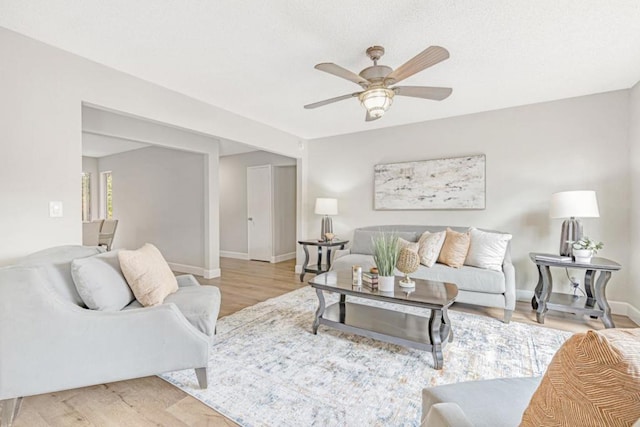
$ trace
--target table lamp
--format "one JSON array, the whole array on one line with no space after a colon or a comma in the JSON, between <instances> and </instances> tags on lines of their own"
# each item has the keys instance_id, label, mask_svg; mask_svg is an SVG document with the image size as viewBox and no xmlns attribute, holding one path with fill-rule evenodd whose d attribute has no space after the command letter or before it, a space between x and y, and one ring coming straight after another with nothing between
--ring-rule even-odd
<instances>
[{"instance_id":1,"label":"table lamp","mask_svg":"<svg viewBox=\"0 0 640 427\"><path fill-rule=\"evenodd\" d=\"M599 211L595 191L566 191L552 194L549 215L552 219L567 218L562 224L562 228L560 242L560 255L567 256L572 256L572 242L579 240L583 237L583 228L579 218L595 217L599 217Z\"/></svg>"},{"instance_id":2,"label":"table lamp","mask_svg":"<svg viewBox=\"0 0 640 427\"><path fill-rule=\"evenodd\" d=\"M321 240L324 241L331 240L327 238L327 233L333 234L332 220L330 215L338 215L337 199L331 198L317 198L315 205L315 214L324 215L322 219L321 226Z\"/></svg>"}]
</instances>

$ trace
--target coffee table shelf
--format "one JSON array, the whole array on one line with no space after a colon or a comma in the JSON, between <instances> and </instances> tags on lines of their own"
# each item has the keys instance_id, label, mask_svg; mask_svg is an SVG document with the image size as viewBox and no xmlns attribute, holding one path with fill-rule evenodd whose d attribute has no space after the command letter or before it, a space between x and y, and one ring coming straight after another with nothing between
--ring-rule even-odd
<instances>
[{"instance_id":1,"label":"coffee table shelf","mask_svg":"<svg viewBox=\"0 0 640 427\"><path fill-rule=\"evenodd\" d=\"M435 369L442 369L443 363L442 351L447 341L452 339L451 326L447 311L457 296L458 290L455 284L426 280L415 279L416 287L411 290L401 288L398 283L400 278L396 278L396 282L394 292L383 292L352 284L351 272L339 271L331 271L317 276L308 283L315 288L319 303L312 329L316 335L320 325L398 345L431 352L433 356ZM346 300L347 296L354 296L359 298L382 301L389 303L386 308L365 305ZM413 306L430 310L429 318L396 310L399 305ZM324 295L324 291L339 294L339 302L326 307Z\"/></svg>"},{"instance_id":2,"label":"coffee table shelf","mask_svg":"<svg viewBox=\"0 0 640 427\"><path fill-rule=\"evenodd\" d=\"M339 303L332 304L326 308L319 323L343 331L394 344L426 351L431 351L432 347L429 337L429 318L356 303L345 302L344 310L342 310Z\"/></svg>"}]
</instances>

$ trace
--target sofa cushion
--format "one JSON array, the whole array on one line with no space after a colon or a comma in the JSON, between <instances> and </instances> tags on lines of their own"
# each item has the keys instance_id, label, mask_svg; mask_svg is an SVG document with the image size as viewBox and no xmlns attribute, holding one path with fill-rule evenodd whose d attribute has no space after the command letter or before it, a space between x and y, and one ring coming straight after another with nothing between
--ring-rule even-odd
<instances>
[{"instance_id":1,"label":"sofa cushion","mask_svg":"<svg viewBox=\"0 0 640 427\"><path fill-rule=\"evenodd\" d=\"M98 247L88 247L77 245L69 245L65 246L59 246L50 248L28 255L21 260L17 265L28 267L38 267L47 284L52 287L57 294L64 299L77 305L84 307L84 302L78 293L71 274L71 263L74 259L87 257L104 252L104 248Z\"/></svg>"},{"instance_id":2,"label":"sofa cushion","mask_svg":"<svg viewBox=\"0 0 640 427\"><path fill-rule=\"evenodd\" d=\"M214 336L216 320L218 316L221 301L220 292L217 287L212 286L190 285L192 286L181 287L178 291L167 296L164 301L164 304L173 303L193 326L210 337ZM125 308L125 310L143 307L137 300L135 300Z\"/></svg>"},{"instance_id":3,"label":"sofa cushion","mask_svg":"<svg viewBox=\"0 0 640 427\"><path fill-rule=\"evenodd\" d=\"M446 231L434 232L425 231L418 240L419 246L418 253L420 257L420 262L427 267L432 267L438 259L446 236Z\"/></svg>"},{"instance_id":4,"label":"sofa cushion","mask_svg":"<svg viewBox=\"0 0 640 427\"><path fill-rule=\"evenodd\" d=\"M430 268L421 265L415 272L409 275L414 278L444 282L448 282L456 284L459 290L493 294L504 294L506 289L505 275L501 272L467 266L463 266L460 268L452 268L440 263L436 263ZM353 265L360 265L365 272L375 265L372 255L353 254L349 254L336 259L333 263L331 269L336 271L345 270L350 270ZM400 271L396 271L396 275L402 275Z\"/></svg>"},{"instance_id":5,"label":"sofa cushion","mask_svg":"<svg viewBox=\"0 0 640 427\"><path fill-rule=\"evenodd\" d=\"M640 328L635 329L612 329L576 334L566 341L554 356L538 388L535 392L522 418L522 426L558 425L603 426L622 426L631 425L640 418Z\"/></svg>"},{"instance_id":6,"label":"sofa cushion","mask_svg":"<svg viewBox=\"0 0 640 427\"><path fill-rule=\"evenodd\" d=\"M463 411L467 419L472 421L475 427L510 427L518 425L530 398L541 380L538 376L533 378L511 378L464 382L422 389L422 420L424 421L432 405L447 402L456 403Z\"/></svg>"},{"instance_id":7,"label":"sofa cushion","mask_svg":"<svg viewBox=\"0 0 640 427\"><path fill-rule=\"evenodd\" d=\"M451 267L458 268L463 265L469 248L470 240L470 236L468 232L464 233L460 233L447 228L444 242L438 258L438 262L445 264Z\"/></svg>"},{"instance_id":8,"label":"sofa cushion","mask_svg":"<svg viewBox=\"0 0 640 427\"><path fill-rule=\"evenodd\" d=\"M108 252L90 257L75 259L71 264L71 272L77 291L88 308L103 311L119 311L135 299L131 289L121 271L117 252Z\"/></svg>"},{"instance_id":9,"label":"sofa cushion","mask_svg":"<svg viewBox=\"0 0 640 427\"><path fill-rule=\"evenodd\" d=\"M411 277L415 278L445 282L455 283L459 290L485 293L496 294L503 294L506 288L505 283L505 276L500 272L468 266L463 266L459 268L453 268L436 262L431 268L420 266L417 271L411 274Z\"/></svg>"},{"instance_id":10,"label":"sofa cushion","mask_svg":"<svg viewBox=\"0 0 640 427\"><path fill-rule=\"evenodd\" d=\"M512 234L500 233L490 233L474 228L470 228L470 246L464 264L467 265L499 271L501 271L508 244L512 238Z\"/></svg>"},{"instance_id":11,"label":"sofa cushion","mask_svg":"<svg viewBox=\"0 0 640 427\"><path fill-rule=\"evenodd\" d=\"M122 272L133 292L137 300L144 306L151 306L161 304L168 295L177 291L178 287L177 281L169 266L158 249L153 245L148 243L137 250L123 250L119 251L118 256Z\"/></svg>"},{"instance_id":12,"label":"sofa cushion","mask_svg":"<svg viewBox=\"0 0 640 427\"><path fill-rule=\"evenodd\" d=\"M381 234L390 234L392 233L399 238L401 238L410 242L415 242L417 239L417 234L414 232L378 231L357 229L355 230L351 249L351 253L370 255L374 255L373 239Z\"/></svg>"}]
</instances>

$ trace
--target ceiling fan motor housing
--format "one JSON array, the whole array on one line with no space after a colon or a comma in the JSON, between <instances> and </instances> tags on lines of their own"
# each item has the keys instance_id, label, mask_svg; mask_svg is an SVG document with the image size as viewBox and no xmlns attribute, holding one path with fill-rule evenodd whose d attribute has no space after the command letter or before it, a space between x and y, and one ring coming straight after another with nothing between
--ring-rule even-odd
<instances>
[{"instance_id":1,"label":"ceiling fan motor housing","mask_svg":"<svg viewBox=\"0 0 640 427\"><path fill-rule=\"evenodd\" d=\"M375 83L383 81L385 77L391 73L393 69L387 66L381 65L376 65L374 66L368 67L362 70L359 74L362 77L373 83Z\"/></svg>"}]
</instances>

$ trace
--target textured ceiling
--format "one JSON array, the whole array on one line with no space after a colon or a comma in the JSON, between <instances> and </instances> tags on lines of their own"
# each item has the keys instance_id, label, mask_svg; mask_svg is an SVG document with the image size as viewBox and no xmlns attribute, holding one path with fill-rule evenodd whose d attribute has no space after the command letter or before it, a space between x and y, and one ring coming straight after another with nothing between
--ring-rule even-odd
<instances>
[{"instance_id":1,"label":"textured ceiling","mask_svg":"<svg viewBox=\"0 0 640 427\"><path fill-rule=\"evenodd\" d=\"M126 0L0 0L0 25L7 28L201 100L305 138L334 135L626 88L640 80L640 0L491 0L405 1L353 0L188 1ZM317 62L334 62L356 72L371 64L363 51L372 44L384 45L387 52L380 62L395 68L431 44L448 48L452 58L402 82L407 85L449 86L455 90L450 98L440 102L398 97L388 113L379 121L364 123L364 110L354 98L314 110L303 110L302 105L359 90L359 86L313 69Z\"/></svg>"}]
</instances>

